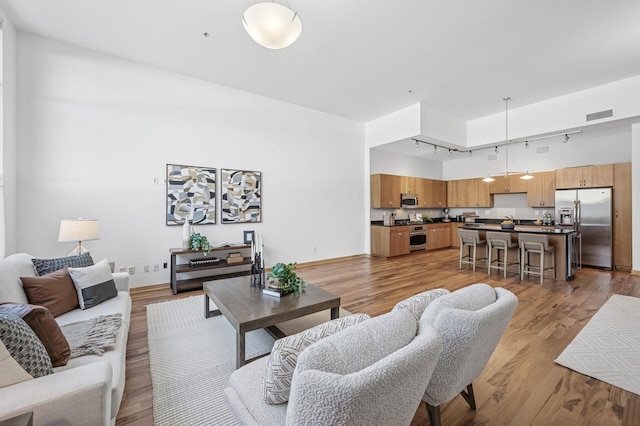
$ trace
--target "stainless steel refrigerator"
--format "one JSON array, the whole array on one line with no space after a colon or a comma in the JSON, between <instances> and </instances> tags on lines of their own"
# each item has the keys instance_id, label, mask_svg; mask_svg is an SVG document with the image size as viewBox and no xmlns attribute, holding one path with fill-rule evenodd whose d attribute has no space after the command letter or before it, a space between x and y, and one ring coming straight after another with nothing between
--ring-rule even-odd
<instances>
[{"instance_id":1,"label":"stainless steel refrigerator","mask_svg":"<svg viewBox=\"0 0 640 426\"><path fill-rule=\"evenodd\" d=\"M556 218L556 223L568 226L573 226L577 234L578 254L578 259L574 260L584 265L612 269L613 265L612 240L612 188L592 188L585 189L557 190L555 198ZM570 212L570 220L567 220L566 212Z\"/></svg>"}]
</instances>

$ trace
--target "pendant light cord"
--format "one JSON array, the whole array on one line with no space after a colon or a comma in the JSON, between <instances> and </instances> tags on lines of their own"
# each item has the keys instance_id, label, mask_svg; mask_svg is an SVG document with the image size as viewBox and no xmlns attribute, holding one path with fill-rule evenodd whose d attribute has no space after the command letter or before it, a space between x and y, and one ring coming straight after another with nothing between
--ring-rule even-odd
<instances>
[{"instance_id":1,"label":"pendant light cord","mask_svg":"<svg viewBox=\"0 0 640 426\"><path fill-rule=\"evenodd\" d=\"M505 101L505 177L508 177L508 156L509 158L508 151L509 142L508 137L508 102L511 98L507 96L502 99Z\"/></svg>"}]
</instances>

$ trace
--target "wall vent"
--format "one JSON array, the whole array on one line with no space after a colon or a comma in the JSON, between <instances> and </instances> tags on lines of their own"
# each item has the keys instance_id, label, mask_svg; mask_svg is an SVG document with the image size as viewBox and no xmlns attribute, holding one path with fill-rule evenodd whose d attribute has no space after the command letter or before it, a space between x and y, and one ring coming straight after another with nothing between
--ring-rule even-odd
<instances>
[{"instance_id":1,"label":"wall vent","mask_svg":"<svg viewBox=\"0 0 640 426\"><path fill-rule=\"evenodd\" d=\"M544 154L549 152L549 146L544 146L542 147L538 147L536 150L537 154Z\"/></svg>"},{"instance_id":2,"label":"wall vent","mask_svg":"<svg viewBox=\"0 0 640 426\"><path fill-rule=\"evenodd\" d=\"M611 109L609 110L587 114L586 117L586 121L591 121L606 118L612 117L613 115L613 110Z\"/></svg>"},{"instance_id":3,"label":"wall vent","mask_svg":"<svg viewBox=\"0 0 640 426\"><path fill-rule=\"evenodd\" d=\"M494 161L498 159L498 155L496 154L490 154L492 155L488 155L487 158L488 161Z\"/></svg>"}]
</instances>

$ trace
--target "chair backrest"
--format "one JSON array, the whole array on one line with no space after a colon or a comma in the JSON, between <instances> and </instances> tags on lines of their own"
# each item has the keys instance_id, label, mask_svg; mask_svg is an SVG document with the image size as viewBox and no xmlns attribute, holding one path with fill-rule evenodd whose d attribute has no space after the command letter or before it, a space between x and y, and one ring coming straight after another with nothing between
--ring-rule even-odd
<instances>
[{"instance_id":1,"label":"chair backrest","mask_svg":"<svg viewBox=\"0 0 640 426\"><path fill-rule=\"evenodd\" d=\"M542 247L544 251L549 250L549 243L548 236L543 234L522 234L522 233L518 235L518 241L521 248L527 249L531 249L536 250Z\"/></svg>"},{"instance_id":2,"label":"chair backrest","mask_svg":"<svg viewBox=\"0 0 640 426\"><path fill-rule=\"evenodd\" d=\"M360 425L383 424L410 424L424 392L424 385L430 378L442 348L440 337L434 328L424 329L406 344L366 366L361 365L361 360L370 356L363 356L363 346L368 352L385 342L378 340L385 332L388 339L394 339L392 328L371 334L363 322L326 338L308 347L300 355L292 383L286 418L286 425ZM416 327L416 321L408 310L400 310L390 314L412 320ZM337 367L328 364L343 364ZM375 318L364 322L372 322Z\"/></svg>"},{"instance_id":3,"label":"chair backrest","mask_svg":"<svg viewBox=\"0 0 640 426\"><path fill-rule=\"evenodd\" d=\"M458 234L460 241L461 245L464 244L478 244L481 242L480 235L478 230L471 230L459 229Z\"/></svg>"},{"instance_id":4,"label":"chair backrest","mask_svg":"<svg viewBox=\"0 0 640 426\"><path fill-rule=\"evenodd\" d=\"M486 231L486 239L488 244L494 247L506 248L509 247L509 248L513 246L511 239L511 233L502 232Z\"/></svg>"},{"instance_id":5,"label":"chair backrest","mask_svg":"<svg viewBox=\"0 0 640 426\"><path fill-rule=\"evenodd\" d=\"M443 349L433 374L427 385L423 399L432 406L438 406L452 399L480 375L504 332L517 307L517 297L509 291L501 288L493 288L485 284L474 284L438 298L427 307L420 320L419 329L431 323L441 336Z\"/></svg>"}]
</instances>

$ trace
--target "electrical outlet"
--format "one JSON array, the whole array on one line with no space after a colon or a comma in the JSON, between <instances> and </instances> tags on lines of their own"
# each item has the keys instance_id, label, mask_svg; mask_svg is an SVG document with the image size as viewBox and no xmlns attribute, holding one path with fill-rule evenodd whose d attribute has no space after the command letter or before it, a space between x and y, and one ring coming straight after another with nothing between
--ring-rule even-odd
<instances>
[{"instance_id":1,"label":"electrical outlet","mask_svg":"<svg viewBox=\"0 0 640 426\"><path fill-rule=\"evenodd\" d=\"M158 272L159 270L159 264L157 263L155 264L153 264L153 272Z\"/></svg>"},{"instance_id":2,"label":"electrical outlet","mask_svg":"<svg viewBox=\"0 0 640 426\"><path fill-rule=\"evenodd\" d=\"M126 272L127 270L126 266L120 266L119 268L119 272Z\"/></svg>"},{"instance_id":3,"label":"electrical outlet","mask_svg":"<svg viewBox=\"0 0 640 426\"><path fill-rule=\"evenodd\" d=\"M135 274L135 266L131 265L129 266L128 267L128 273L131 275Z\"/></svg>"},{"instance_id":4,"label":"electrical outlet","mask_svg":"<svg viewBox=\"0 0 640 426\"><path fill-rule=\"evenodd\" d=\"M149 264L144 264L143 267L143 273L149 273L150 269L149 268Z\"/></svg>"}]
</instances>

